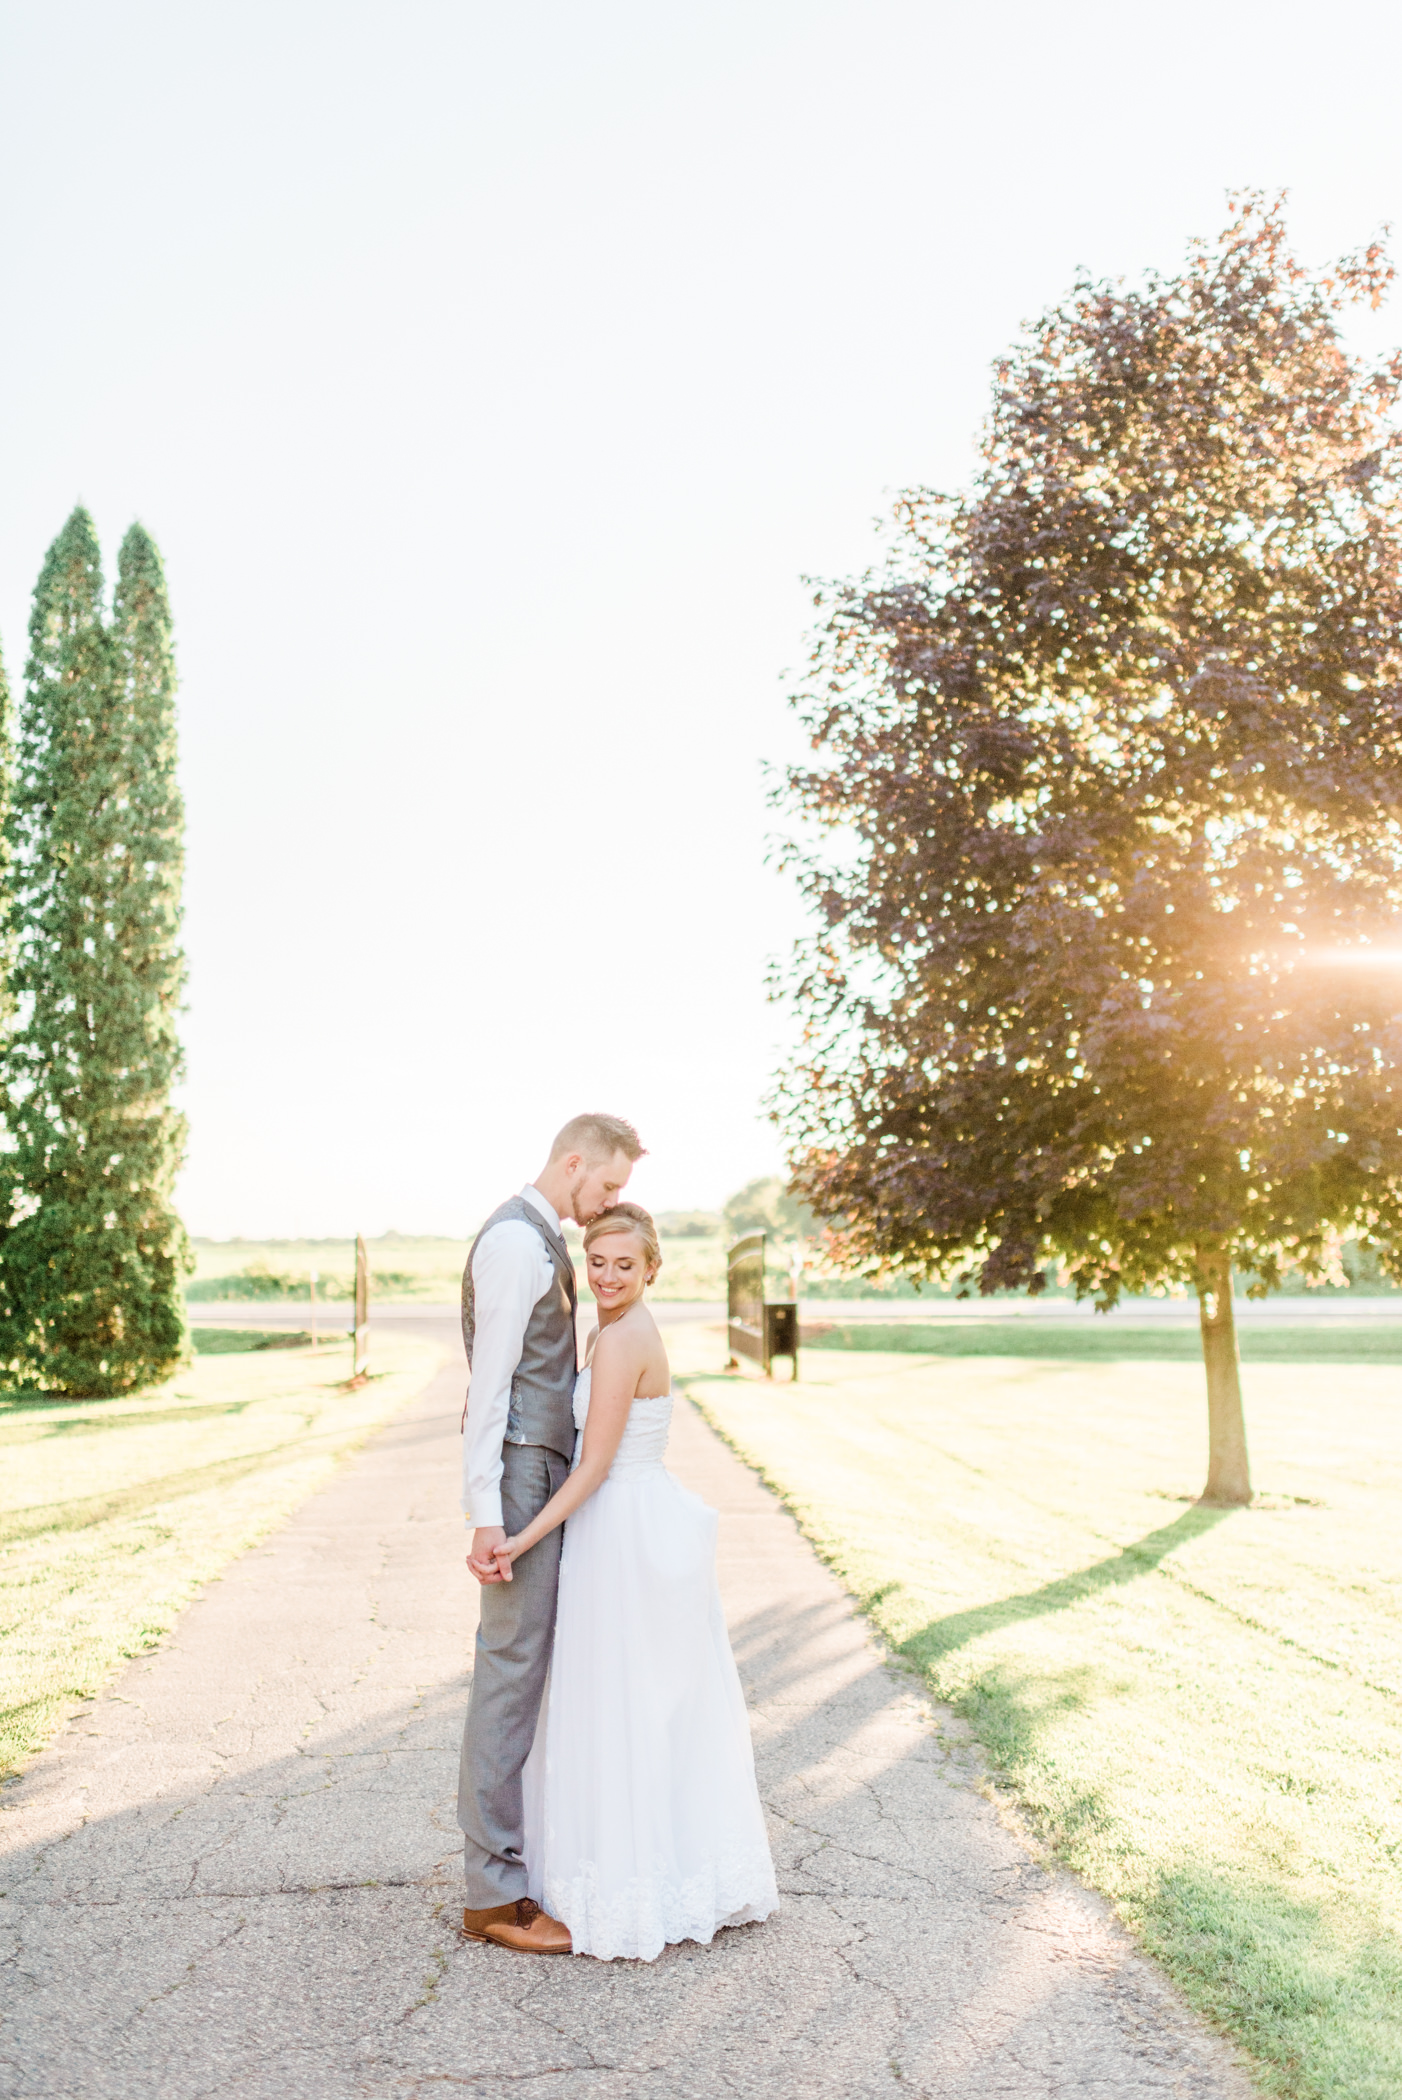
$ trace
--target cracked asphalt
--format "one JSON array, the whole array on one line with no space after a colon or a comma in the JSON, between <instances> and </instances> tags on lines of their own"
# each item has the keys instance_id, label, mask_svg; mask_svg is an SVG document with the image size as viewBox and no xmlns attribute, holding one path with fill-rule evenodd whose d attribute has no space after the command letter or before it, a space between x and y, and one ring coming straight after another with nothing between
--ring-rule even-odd
<instances>
[{"instance_id":1,"label":"cracked asphalt","mask_svg":"<svg viewBox=\"0 0 1402 2100\"><path fill-rule=\"evenodd\" d=\"M861 1619L785 1513L687 1405L678 1406L669 1463L721 1512L721 1582L748 1697L783 1898L777 1919L670 1949L654 1965L539 1959L461 1941L455 1779L474 1607L455 1498L462 1369L452 1364L347 1469L190 1607L166 1647L133 1663L4 1797L0 2094L60 2100L402 2100L498 2091L552 2100L716 2100L727 2095L1127 2100L1245 2100L1252 2090L1226 2047L1195 2020L1091 1893L1041 1862L981 1791L976 1745L879 1653Z\"/></svg>"}]
</instances>

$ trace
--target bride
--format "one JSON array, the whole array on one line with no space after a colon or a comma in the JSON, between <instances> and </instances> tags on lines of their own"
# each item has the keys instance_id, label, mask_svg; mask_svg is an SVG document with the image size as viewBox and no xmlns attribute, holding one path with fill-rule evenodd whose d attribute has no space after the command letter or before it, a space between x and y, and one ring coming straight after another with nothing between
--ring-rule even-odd
<instances>
[{"instance_id":1,"label":"bride","mask_svg":"<svg viewBox=\"0 0 1402 2100\"><path fill-rule=\"evenodd\" d=\"M653 1960L669 1942L710 1939L723 1926L764 1919L778 1906L775 1878L756 1786L746 1711L714 1577L717 1514L676 1482L663 1466L672 1404L668 1359L643 1295L662 1264L654 1223L646 1211L624 1201L591 1222L585 1233L587 1275L600 1313L575 1390L576 1454L567 1482L504 1550L514 1561L566 1519L551 1675L524 1781L529 1894L569 1928L575 1953Z\"/></svg>"}]
</instances>

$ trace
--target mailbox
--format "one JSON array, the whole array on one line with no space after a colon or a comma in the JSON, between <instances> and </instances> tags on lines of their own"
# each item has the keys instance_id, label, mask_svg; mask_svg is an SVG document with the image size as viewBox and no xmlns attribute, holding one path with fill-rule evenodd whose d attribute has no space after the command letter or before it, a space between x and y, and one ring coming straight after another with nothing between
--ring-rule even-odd
<instances>
[{"instance_id":1,"label":"mailbox","mask_svg":"<svg viewBox=\"0 0 1402 2100\"><path fill-rule=\"evenodd\" d=\"M728 1252L727 1329L731 1368L737 1368L741 1353L760 1363L766 1377L771 1376L774 1356L787 1356L791 1359L793 1379L798 1379L798 1305L793 1302L765 1302L765 1234L754 1234L741 1239Z\"/></svg>"}]
</instances>

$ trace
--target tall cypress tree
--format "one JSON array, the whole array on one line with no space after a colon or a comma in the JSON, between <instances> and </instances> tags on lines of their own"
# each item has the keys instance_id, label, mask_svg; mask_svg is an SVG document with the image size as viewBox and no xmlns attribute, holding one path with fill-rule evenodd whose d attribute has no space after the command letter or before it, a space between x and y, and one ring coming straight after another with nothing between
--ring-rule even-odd
<instances>
[{"instance_id":1,"label":"tall cypress tree","mask_svg":"<svg viewBox=\"0 0 1402 2100\"><path fill-rule=\"evenodd\" d=\"M12 1013L11 968L13 957L13 932L7 907L10 894L11 854L9 832L14 766L14 726L11 696L3 659L0 655L0 1040ZM4 1186L4 1171L0 1169L0 1196ZM0 1278L0 1295L3 1291L3 1278Z\"/></svg>"},{"instance_id":2,"label":"tall cypress tree","mask_svg":"<svg viewBox=\"0 0 1402 2100\"><path fill-rule=\"evenodd\" d=\"M0 1351L15 1374L64 1392L100 1394L130 1390L171 1372L187 1347L180 1277L189 1266L186 1238L170 1202L182 1150L185 1124L170 1108L169 1091L182 1066L175 1019L185 970L178 945L183 813L175 777L174 678L169 607L159 554L139 525L123 541L112 623L104 623L99 549L92 520L80 507L51 546L36 588L10 835L14 864L17 1020L5 1060L11 1199L0 1245Z\"/></svg>"}]
</instances>

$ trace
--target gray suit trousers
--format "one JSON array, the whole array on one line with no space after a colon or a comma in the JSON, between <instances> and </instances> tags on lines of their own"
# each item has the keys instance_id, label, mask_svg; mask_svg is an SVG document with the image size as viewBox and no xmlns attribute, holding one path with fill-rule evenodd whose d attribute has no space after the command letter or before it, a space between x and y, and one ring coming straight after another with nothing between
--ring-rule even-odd
<instances>
[{"instance_id":1,"label":"gray suit trousers","mask_svg":"<svg viewBox=\"0 0 1402 2100\"><path fill-rule=\"evenodd\" d=\"M474 1667L460 1760L458 1819L465 1841L466 1902L469 1908L486 1909L527 1895L522 1770L533 1743L553 1641L562 1534L559 1527L514 1563L512 1582L482 1586ZM542 1446L507 1444L503 1447L502 1507L508 1536L523 1530L568 1477L569 1459Z\"/></svg>"}]
</instances>

